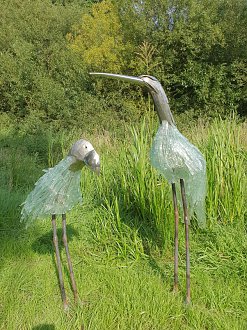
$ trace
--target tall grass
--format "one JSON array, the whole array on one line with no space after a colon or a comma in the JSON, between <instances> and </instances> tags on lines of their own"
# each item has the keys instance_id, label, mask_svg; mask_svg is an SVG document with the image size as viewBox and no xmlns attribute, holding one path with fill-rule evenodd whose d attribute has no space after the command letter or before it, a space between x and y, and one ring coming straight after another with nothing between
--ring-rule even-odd
<instances>
[{"instance_id":1,"label":"tall grass","mask_svg":"<svg viewBox=\"0 0 247 330\"><path fill-rule=\"evenodd\" d=\"M93 225L92 231L95 235L96 240L102 241L103 247L107 249L106 240L113 236L112 243L117 256L129 256L124 247L127 239L133 259L153 249L163 253L173 240L173 211L170 185L150 166L149 152L154 134L157 128L157 123L150 114L140 126L130 128L125 140L121 141L106 135L95 137L85 136L96 145L101 156L101 176L97 177L84 168L82 178L82 188L85 206L92 208L92 204L98 209L100 221ZM208 192L207 197L207 214L208 224L213 225L217 222L224 224L231 223L243 226L247 208L246 195L246 164L247 146L244 137L245 125L238 122L237 118L232 118L228 120L215 120L210 124L199 125L195 130L196 134L188 131L184 133L203 153L207 161ZM36 138L36 144L23 138L21 140L23 145L20 150L16 141L12 142L14 149L10 150L5 148L1 149L1 161L5 170L0 177L1 181L10 191L18 187L26 187L30 190L32 186L29 182L34 182L43 167L52 166L65 156L71 144L82 135L78 131L54 136L49 131L45 138ZM24 169L33 175L27 176L23 175ZM27 152L31 154L31 158L26 156ZM38 150L34 151L37 144Z\"/></svg>"},{"instance_id":2,"label":"tall grass","mask_svg":"<svg viewBox=\"0 0 247 330\"><path fill-rule=\"evenodd\" d=\"M137 255L149 250L154 246L159 247L161 252L170 239L172 231L169 219L172 213L170 194L170 188L166 182L160 178L151 166L149 160L149 151L152 138L150 122L144 121L140 128L131 128L131 137L123 142L119 142L113 149L111 145L102 160L102 173L101 177L94 180L94 184L90 184L90 186L95 186L97 197L111 217L115 219L116 223L120 222L131 228L142 240L142 246L138 252Z\"/></svg>"},{"instance_id":3,"label":"tall grass","mask_svg":"<svg viewBox=\"0 0 247 330\"><path fill-rule=\"evenodd\" d=\"M105 212L109 214L110 219L116 223L122 223L131 228L140 238L142 243L136 255L158 248L161 254L173 240L173 212L170 186L150 165L149 155L153 134L156 129L156 124L149 118L142 123L139 127L130 129L131 138L126 141L120 142L112 147L111 143L107 146L108 152L104 152L102 176L98 179L91 177L94 182L90 182L89 186L95 186L95 197L104 207ZM244 131L244 124L239 123L235 117L230 120L215 120L210 124L197 126L197 135L190 136L191 132L187 133L189 139L200 148L206 158L207 164L208 191L207 196L207 219L208 225L212 226L217 223L239 225L243 228L247 207L246 192L245 188L247 183L246 170L246 163L247 145L241 141ZM102 234L106 228L104 225L101 229L101 235L109 238L109 232ZM132 250L137 250L135 245Z\"/></svg>"},{"instance_id":4,"label":"tall grass","mask_svg":"<svg viewBox=\"0 0 247 330\"><path fill-rule=\"evenodd\" d=\"M242 143L242 135L245 129L242 123L240 125L234 117L233 119L224 121L216 119L208 129L208 133L207 140L203 147L207 161L208 188L207 209L208 219L212 222L218 221L225 223L243 224L247 208L247 195L246 190L247 178L246 173L247 167L246 163L247 157L247 146Z\"/></svg>"}]
</instances>

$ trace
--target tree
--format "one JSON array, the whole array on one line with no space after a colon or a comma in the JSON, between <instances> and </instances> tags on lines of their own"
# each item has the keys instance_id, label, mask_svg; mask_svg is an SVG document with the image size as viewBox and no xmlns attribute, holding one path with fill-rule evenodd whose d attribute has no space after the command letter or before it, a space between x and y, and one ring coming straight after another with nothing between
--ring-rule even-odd
<instances>
[{"instance_id":1,"label":"tree","mask_svg":"<svg viewBox=\"0 0 247 330\"><path fill-rule=\"evenodd\" d=\"M2 1L0 16L0 46L1 50L0 61L0 112L7 114L13 119L17 119L21 129L25 128L34 130L38 129L47 122L57 128L75 126L80 121L86 125L85 121L80 120L93 103L91 98L89 102L85 101L91 97L86 93L87 85L85 70L79 57L67 47L66 34L70 31L71 25L79 19L78 6L63 6L58 4L54 5L48 0L44 1L38 0L34 2L27 0L13 0L9 2ZM80 110L84 108L84 113Z\"/></svg>"},{"instance_id":2,"label":"tree","mask_svg":"<svg viewBox=\"0 0 247 330\"><path fill-rule=\"evenodd\" d=\"M196 0L157 0L153 1L147 0L134 1L130 0L120 0L114 2L119 3L118 10L123 27L124 41L132 42L131 67L133 74L140 74L140 46L144 52L146 50L141 46L144 41L156 50L154 61L159 62L159 66L155 65L149 73L158 77L164 85L173 106L179 113L190 109L197 117L200 113L215 116L218 112L222 115L227 114L236 109L243 112L246 102L246 54L246 45L247 3L243 0L232 1L226 0L215 1L211 0L200 1Z\"/></svg>"},{"instance_id":3,"label":"tree","mask_svg":"<svg viewBox=\"0 0 247 330\"><path fill-rule=\"evenodd\" d=\"M69 33L67 37L70 42L71 48L81 56L83 63L91 69L96 70L98 69L113 72L119 72L124 65L124 60L122 55L126 47L123 42L121 25L116 8L111 1L106 0L96 4L93 4L89 12L90 13L82 14L81 23L74 26L72 33Z\"/></svg>"}]
</instances>

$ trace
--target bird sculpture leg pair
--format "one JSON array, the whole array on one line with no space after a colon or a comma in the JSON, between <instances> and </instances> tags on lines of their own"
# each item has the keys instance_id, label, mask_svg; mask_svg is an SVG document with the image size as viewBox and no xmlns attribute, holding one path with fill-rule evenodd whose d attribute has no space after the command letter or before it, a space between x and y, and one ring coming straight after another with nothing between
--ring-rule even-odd
<instances>
[{"instance_id":1,"label":"bird sculpture leg pair","mask_svg":"<svg viewBox=\"0 0 247 330\"><path fill-rule=\"evenodd\" d=\"M184 181L183 179L180 179L180 184L183 207L184 218L185 232L186 259L186 304L190 304L190 266L189 243L189 234L188 213L187 204L185 192ZM176 190L175 183L172 183L172 191L174 210L175 224L174 247L174 292L178 292L178 233L179 217L177 201Z\"/></svg>"},{"instance_id":2,"label":"bird sculpture leg pair","mask_svg":"<svg viewBox=\"0 0 247 330\"><path fill-rule=\"evenodd\" d=\"M65 290L63 276L62 271L61 260L59 251L58 240L56 225L56 216L54 213L52 216L53 239L53 240L55 251L57 266L59 281L60 285L61 295L65 311L67 308L68 310L68 304L66 295ZM70 277L74 295L74 299L76 303L78 300L78 296L76 284L74 276L72 264L69 252L67 237L66 228L66 215L62 213L62 237L66 253L69 269Z\"/></svg>"}]
</instances>

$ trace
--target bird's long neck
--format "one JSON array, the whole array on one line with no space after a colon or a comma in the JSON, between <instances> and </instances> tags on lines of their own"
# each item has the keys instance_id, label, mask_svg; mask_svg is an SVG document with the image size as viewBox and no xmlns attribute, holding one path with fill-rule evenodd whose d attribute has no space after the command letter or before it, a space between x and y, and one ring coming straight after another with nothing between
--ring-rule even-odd
<instances>
[{"instance_id":1,"label":"bird's long neck","mask_svg":"<svg viewBox=\"0 0 247 330\"><path fill-rule=\"evenodd\" d=\"M158 80L154 87L156 88L151 88L147 87L153 99L155 107L155 109L159 118L160 123L162 123L162 121L166 121L171 125L176 126L175 121L171 112L169 104L168 99L164 90L160 83L159 84Z\"/></svg>"}]
</instances>

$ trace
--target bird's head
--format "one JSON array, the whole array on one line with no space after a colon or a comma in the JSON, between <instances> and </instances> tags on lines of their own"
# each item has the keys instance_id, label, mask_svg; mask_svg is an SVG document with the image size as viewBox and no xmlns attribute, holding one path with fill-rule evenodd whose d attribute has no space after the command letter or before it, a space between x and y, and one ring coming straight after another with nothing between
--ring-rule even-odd
<instances>
[{"instance_id":1,"label":"bird's head","mask_svg":"<svg viewBox=\"0 0 247 330\"><path fill-rule=\"evenodd\" d=\"M138 77L143 82L143 86L145 86L151 94L152 93L159 93L161 89L162 91L163 89L158 79L150 75L142 75Z\"/></svg>"},{"instance_id":2,"label":"bird's head","mask_svg":"<svg viewBox=\"0 0 247 330\"><path fill-rule=\"evenodd\" d=\"M100 158L91 143L83 139L80 139L74 143L69 152L69 156L75 157L76 163L85 163L90 169L98 174L100 173Z\"/></svg>"}]
</instances>

